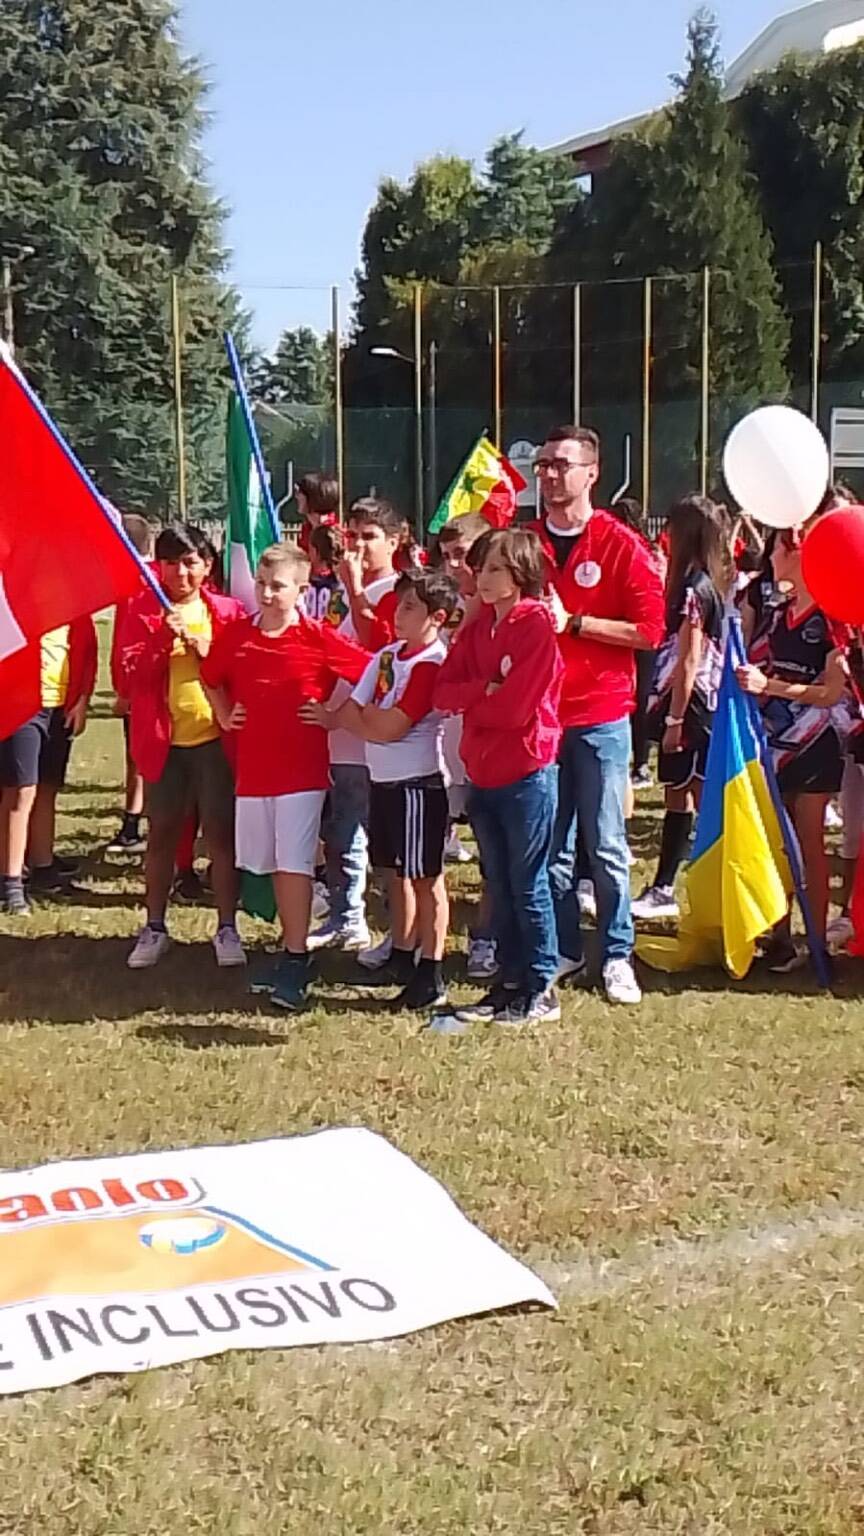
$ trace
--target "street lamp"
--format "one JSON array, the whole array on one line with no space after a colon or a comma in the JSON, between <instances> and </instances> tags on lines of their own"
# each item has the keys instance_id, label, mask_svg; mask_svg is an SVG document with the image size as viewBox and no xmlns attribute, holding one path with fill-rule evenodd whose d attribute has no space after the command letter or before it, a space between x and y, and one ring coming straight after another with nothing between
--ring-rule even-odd
<instances>
[{"instance_id":1,"label":"street lamp","mask_svg":"<svg viewBox=\"0 0 864 1536\"><path fill-rule=\"evenodd\" d=\"M438 342L432 339L429 346L428 363L428 404L429 422L428 445L429 449L428 470L428 486L429 504L433 511L436 504L437 486L437 368ZM369 355L401 361L418 373L417 359L392 346L378 345L369 348ZM418 455L420 466L418 470L418 484L422 474L422 418L418 423L417 433Z\"/></svg>"},{"instance_id":2,"label":"street lamp","mask_svg":"<svg viewBox=\"0 0 864 1536\"><path fill-rule=\"evenodd\" d=\"M0 287L3 299L2 307L4 318L4 339L9 349L10 355L14 355L14 306L13 302L12 267L13 260L22 261L36 254L33 246L18 242L7 242L0 245Z\"/></svg>"}]
</instances>

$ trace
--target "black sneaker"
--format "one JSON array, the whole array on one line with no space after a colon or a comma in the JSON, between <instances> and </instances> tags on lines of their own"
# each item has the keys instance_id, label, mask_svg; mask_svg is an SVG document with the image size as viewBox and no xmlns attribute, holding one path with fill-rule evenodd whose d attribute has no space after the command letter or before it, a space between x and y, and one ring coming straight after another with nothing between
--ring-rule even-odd
<instances>
[{"instance_id":1,"label":"black sneaker","mask_svg":"<svg viewBox=\"0 0 864 1536\"><path fill-rule=\"evenodd\" d=\"M273 953L266 953L255 960L250 967L248 989L252 995L261 996L272 996L276 988L280 967L284 951Z\"/></svg>"},{"instance_id":2,"label":"black sneaker","mask_svg":"<svg viewBox=\"0 0 864 1536\"><path fill-rule=\"evenodd\" d=\"M389 1006L395 1011L407 1010L420 1012L443 1007L447 1004L447 992L445 984L433 976L423 975L418 971L412 979L392 1001Z\"/></svg>"},{"instance_id":3,"label":"black sneaker","mask_svg":"<svg viewBox=\"0 0 864 1536\"><path fill-rule=\"evenodd\" d=\"M128 854L143 853L146 849L146 840L139 831L123 827L107 845L106 851L110 853L121 853Z\"/></svg>"},{"instance_id":4,"label":"black sneaker","mask_svg":"<svg viewBox=\"0 0 864 1536\"><path fill-rule=\"evenodd\" d=\"M60 867L62 862L56 859L46 866L32 866L29 875L29 886L34 893L43 894L59 894L67 889L71 874Z\"/></svg>"},{"instance_id":5,"label":"black sneaker","mask_svg":"<svg viewBox=\"0 0 864 1536\"><path fill-rule=\"evenodd\" d=\"M499 982L474 1004L469 1004L456 1010L459 1019L467 1023L492 1020L510 1010L522 995L519 988L506 986Z\"/></svg>"},{"instance_id":6,"label":"black sneaker","mask_svg":"<svg viewBox=\"0 0 864 1536\"><path fill-rule=\"evenodd\" d=\"M272 1002L283 1010L297 1012L304 1010L308 1005L306 993L311 972L308 957L283 953L280 960L271 995Z\"/></svg>"},{"instance_id":7,"label":"black sneaker","mask_svg":"<svg viewBox=\"0 0 864 1536\"><path fill-rule=\"evenodd\" d=\"M372 972L365 970L355 978L356 984L364 989L380 989L398 987L408 989L415 977L414 952L395 950L388 961L377 970Z\"/></svg>"},{"instance_id":8,"label":"black sneaker","mask_svg":"<svg viewBox=\"0 0 864 1536\"><path fill-rule=\"evenodd\" d=\"M181 870L176 876L172 888L172 895L174 899L182 904L197 905L207 903L207 894L199 876L194 869Z\"/></svg>"},{"instance_id":9,"label":"black sneaker","mask_svg":"<svg viewBox=\"0 0 864 1536\"><path fill-rule=\"evenodd\" d=\"M524 993L504 1011L494 1016L494 1022L505 1026L516 1027L538 1023L551 1023L559 1021L561 1017L560 1002L554 989L550 988L541 993Z\"/></svg>"}]
</instances>

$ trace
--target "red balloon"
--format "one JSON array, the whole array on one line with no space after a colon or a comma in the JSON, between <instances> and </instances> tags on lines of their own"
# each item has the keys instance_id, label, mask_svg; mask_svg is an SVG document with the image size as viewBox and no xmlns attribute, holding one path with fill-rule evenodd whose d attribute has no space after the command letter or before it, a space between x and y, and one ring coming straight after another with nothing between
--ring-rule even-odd
<instances>
[{"instance_id":1,"label":"red balloon","mask_svg":"<svg viewBox=\"0 0 864 1536\"><path fill-rule=\"evenodd\" d=\"M864 626L864 505L842 507L820 517L806 536L802 549L802 573L805 585L819 608L830 618L857 627Z\"/></svg>"}]
</instances>

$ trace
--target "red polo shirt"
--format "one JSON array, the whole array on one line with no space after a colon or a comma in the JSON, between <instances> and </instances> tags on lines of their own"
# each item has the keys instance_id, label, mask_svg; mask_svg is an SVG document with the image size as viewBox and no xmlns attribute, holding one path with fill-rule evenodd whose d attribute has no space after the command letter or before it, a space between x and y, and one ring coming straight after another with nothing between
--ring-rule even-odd
<instances>
[{"instance_id":1,"label":"red polo shirt","mask_svg":"<svg viewBox=\"0 0 864 1536\"><path fill-rule=\"evenodd\" d=\"M544 520L528 526L539 536L546 558L548 584L556 591L566 613L627 622L637 625L654 648L662 642L665 626L663 585L653 553L642 537L604 510L595 510L584 531L572 539L572 549L560 570ZM636 706L635 651L597 639L570 634L569 630L558 638L565 671L559 715L563 727L588 727L615 722L632 714Z\"/></svg>"}]
</instances>

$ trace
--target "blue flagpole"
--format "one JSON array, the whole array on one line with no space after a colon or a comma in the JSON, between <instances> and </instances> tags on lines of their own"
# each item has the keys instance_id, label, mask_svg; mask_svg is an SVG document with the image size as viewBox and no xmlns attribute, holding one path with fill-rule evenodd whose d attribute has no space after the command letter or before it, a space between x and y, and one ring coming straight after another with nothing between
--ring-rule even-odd
<instances>
[{"instance_id":1,"label":"blue flagpole","mask_svg":"<svg viewBox=\"0 0 864 1536\"><path fill-rule=\"evenodd\" d=\"M278 542L282 536L271 488L252 412L247 389L235 343L232 334L226 331L224 335L224 342L234 384L240 404L258 475L265 506L270 523L274 542Z\"/></svg>"},{"instance_id":2,"label":"blue flagpole","mask_svg":"<svg viewBox=\"0 0 864 1536\"><path fill-rule=\"evenodd\" d=\"M8 367L12 378L51 435L79 479L94 501L99 511L139 568L142 577L164 609L170 610L171 604L152 570L142 559L120 521L114 519L108 511L104 501L90 476L67 442L30 384L17 365L0 350L0 364Z\"/></svg>"},{"instance_id":3,"label":"blue flagpole","mask_svg":"<svg viewBox=\"0 0 864 1536\"><path fill-rule=\"evenodd\" d=\"M827 991L832 987L826 949L821 937L817 932L807 892L806 883L798 842L781 794L760 708L755 696L744 693L771 798L778 820L798 902L804 922L809 950L818 981ZM747 660L740 620L736 615L730 620L728 641L737 665L747 665Z\"/></svg>"}]
</instances>

